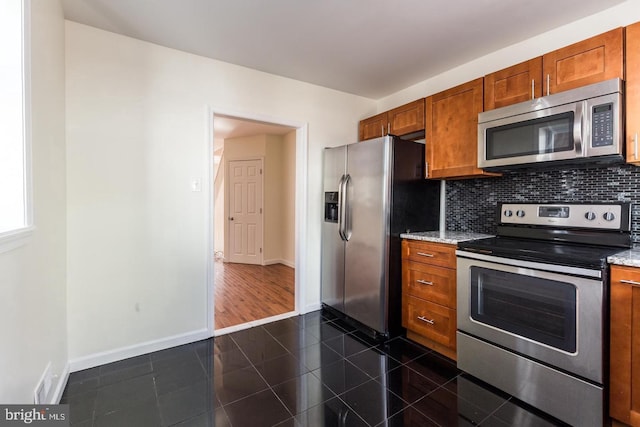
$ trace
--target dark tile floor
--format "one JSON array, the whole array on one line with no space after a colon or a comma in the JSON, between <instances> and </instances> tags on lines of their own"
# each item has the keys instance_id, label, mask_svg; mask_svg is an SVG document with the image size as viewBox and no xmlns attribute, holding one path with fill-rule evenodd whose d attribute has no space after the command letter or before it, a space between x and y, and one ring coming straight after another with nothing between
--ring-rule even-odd
<instances>
[{"instance_id":1,"label":"dark tile floor","mask_svg":"<svg viewBox=\"0 0 640 427\"><path fill-rule=\"evenodd\" d=\"M61 403L70 404L72 426L227 426L240 427L279 426L465 426L478 425L490 427L519 426L553 426L557 423L507 395L460 374L453 362L400 337L377 344L341 321L319 311L254 328L101 366L71 374Z\"/></svg>"}]
</instances>

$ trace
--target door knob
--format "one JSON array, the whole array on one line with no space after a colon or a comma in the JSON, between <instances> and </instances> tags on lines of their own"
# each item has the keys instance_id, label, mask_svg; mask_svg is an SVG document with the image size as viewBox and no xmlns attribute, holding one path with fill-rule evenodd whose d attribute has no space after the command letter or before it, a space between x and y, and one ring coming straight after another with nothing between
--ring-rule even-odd
<instances>
[{"instance_id":1,"label":"door knob","mask_svg":"<svg viewBox=\"0 0 640 427\"><path fill-rule=\"evenodd\" d=\"M229 217L229 220L232 221L234 220L234 217Z\"/></svg>"}]
</instances>

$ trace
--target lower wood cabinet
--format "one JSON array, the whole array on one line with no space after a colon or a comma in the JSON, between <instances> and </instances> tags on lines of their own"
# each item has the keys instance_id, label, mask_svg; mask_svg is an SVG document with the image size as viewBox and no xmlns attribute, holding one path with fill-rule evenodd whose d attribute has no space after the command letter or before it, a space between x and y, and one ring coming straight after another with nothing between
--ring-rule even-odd
<instances>
[{"instance_id":1,"label":"lower wood cabinet","mask_svg":"<svg viewBox=\"0 0 640 427\"><path fill-rule=\"evenodd\" d=\"M456 361L456 329L457 325L456 316L456 262L454 245L410 240L402 240L402 324L407 330L407 337Z\"/></svg>"},{"instance_id":2,"label":"lower wood cabinet","mask_svg":"<svg viewBox=\"0 0 640 427\"><path fill-rule=\"evenodd\" d=\"M610 416L617 420L633 426L640 426L640 268L618 266L611 266L610 330L610 383L609 388Z\"/></svg>"}]
</instances>

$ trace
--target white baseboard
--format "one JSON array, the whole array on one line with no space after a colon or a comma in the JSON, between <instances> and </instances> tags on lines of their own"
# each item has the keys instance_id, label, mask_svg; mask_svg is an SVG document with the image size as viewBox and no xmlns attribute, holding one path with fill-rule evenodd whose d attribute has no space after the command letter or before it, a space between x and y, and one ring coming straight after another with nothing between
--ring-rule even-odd
<instances>
[{"instance_id":1,"label":"white baseboard","mask_svg":"<svg viewBox=\"0 0 640 427\"><path fill-rule=\"evenodd\" d=\"M58 379L58 383L55 387L54 392L50 398L48 404L59 404L67 384L70 372L70 366L68 362L65 366L63 371Z\"/></svg>"},{"instance_id":2,"label":"white baseboard","mask_svg":"<svg viewBox=\"0 0 640 427\"><path fill-rule=\"evenodd\" d=\"M74 372L133 357L201 340L209 338L208 330L205 328L199 330L141 343L112 350L96 353L70 360L69 365L70 372Z\"/></svg>"},{"instance_id":3,"label":"white baseboard","mask_svg":"<svg viewBox=\"0 0 640 427\"><path fill-rule=\"evenodd\" d=\"M263 260L262 266L263 265L264 266L276 264L282 264L291 268L295 268L295 262L289 261L290 260L278 259L273 259L271 260Z\"/></svg>"},{"instance_id":4,"label":"white baseboard","mask_svg":"<svg viewBox=\"0 0 640 427\"><path fill-rule=\"evenodd\" d=\"M304 314L315 311L320 310L322 307L321 303L313 303L315 304L306 305L301 314Z\"/></svg>"}]
</instances>

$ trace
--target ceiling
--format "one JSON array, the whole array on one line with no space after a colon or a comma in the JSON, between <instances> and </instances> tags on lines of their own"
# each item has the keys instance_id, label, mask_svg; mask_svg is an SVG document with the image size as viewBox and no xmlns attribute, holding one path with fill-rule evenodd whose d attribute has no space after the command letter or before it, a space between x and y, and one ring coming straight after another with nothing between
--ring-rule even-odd
<instances>
[{"instance_id":1,"label":"ceiling","mask_svg":"<svg viewBox=\"0 0 640 427\"><path fill-rule=\"evenodd\" d=\"M215 115L214 122L214 137L218 141L230 138L235 138L265 134L274 135L283 135L295 130L295 128L286 126L243 119L221 115Z\"/></svg>"},{"instance_id":2,"label":"ceiling","mask_svg":"<svg viewBox=\"0 0 640 427\"><path fill-rule=\"evenodd\" d=\"M66 19L176 49L374 99L383 97L489 53L618 4L625 0L535 0L395 0L62 0Z\"/></svg>"}]
</instances>

